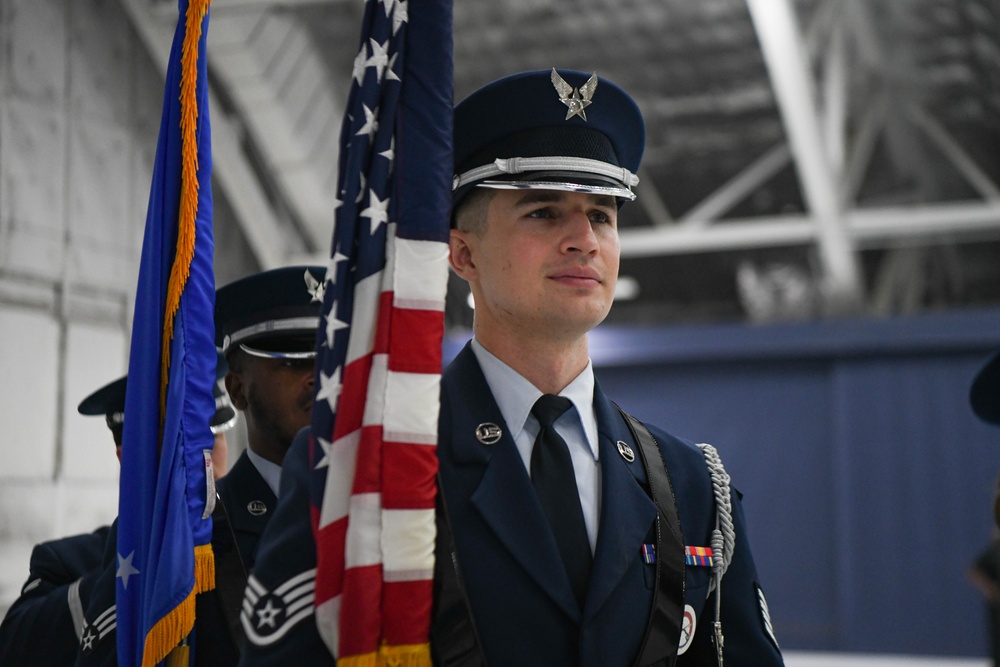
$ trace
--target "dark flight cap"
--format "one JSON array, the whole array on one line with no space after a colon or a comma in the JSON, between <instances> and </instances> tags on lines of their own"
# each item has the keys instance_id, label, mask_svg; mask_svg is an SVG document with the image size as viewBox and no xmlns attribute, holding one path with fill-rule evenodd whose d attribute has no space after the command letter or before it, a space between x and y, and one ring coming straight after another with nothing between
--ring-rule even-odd
<instances>
[{"instance_id":1,"label":"dark flight cap","mask_svg":"<svg viewBox=\"0 0 1000 667\"><path fill-rule=\"evenodd\" d=\"M237 347L252 355L273 358L313 358L316 354L316 333L319 323L325 284L325 268L320 266L294 266L264 271L233 282L217 290L215 311L216 345L225 354Z\"/></svg>"},{"instance_id":2,"label":"dark flight cap","mask_svg":"<svg viewBox=\"0 0 1000 667\"><path fill-rule=\"evenodd\" d=\"M970 403L975 414L985 422L1000 425L1000 353L996 353L992 358L976 375L970 390Z\"/></svg>"},{"instance_id":3,"label":"dark flight cap","mask_svg":"<svg viewBox=\"0 0 1000 667\"><path fill-rule=\"evenodd\" d=\"M86 397L78 406L78 412L83 415L91 416L104 415L108 427L113 430L119 429L123 426L127 375L107 384ZM209 423L213 434L229 430L235 423L237 413L232 405L226 392L219 387L218 380L225 375L228 368L224 359L221 354L217 356L216 381L213 385L213 394L215 398L216 411Z\"/></svg>"},{"instance_id":4,"label":"dark flight cap","mask_svg":"<svg viewBox=\"0 0 1000 667\"><path fill-rule=\"evenodd\" d=\"M621 201L635 199L631 188L638 183L637 173L643 152L645 139L644 121L637 105L628 94L612 82L584 72L552 69L515 74L498 80L477 90L456 106L454 120L454 145L455 175L453 185L453 203L457 203L473 186L506 189L551 189L613 195Z\"/></svg>"}]
</instances>

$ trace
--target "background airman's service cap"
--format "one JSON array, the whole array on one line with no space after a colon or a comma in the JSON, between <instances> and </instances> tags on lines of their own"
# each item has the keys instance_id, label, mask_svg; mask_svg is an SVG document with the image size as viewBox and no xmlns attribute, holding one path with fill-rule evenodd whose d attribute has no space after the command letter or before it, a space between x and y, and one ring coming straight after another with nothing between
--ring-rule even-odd
<instances>
[{"instance_id":1,"label":"background airman's service cap","mask_svg":"<svg viewBox=\"0 0 1000 667\"><path fill-rule=\"evenodd\" d=\"M645 136L644 122L639 108L627 93L612 82L584 72L554 69L515 74L495 81L474 92L456 106L454 120L454 159L453 204L457 203L473 187L508 189L552 189L613 195L621 201L635 199L632 187L638 183L637 172L644 148Z\"/></svg>"},{"instance_id":2,"label":"background airman's service cap","mask_svg":"<svg viewBox=\"0 0 1000 667\"><path fill-rule=\"evenodd\" d=\"M104 415L108 427L113 431L123 427L127 375L107 384L83 399L78 407L78 413L88 416ZM218 384L218 380L224 376L228 367L223 357L217 355L216 381L213 386L216 410L209 424L213 434L227 431L235 425L237 414L227 394Z\"/></svg>"},{"instance_id":3,"label":"background airman's service cap","mask_svg":"<svg viewBox=\"0 0 1000 667\"><path fill-rule=\"evenodd\" d=\"M992 358L978 373L973 382L970 392L970 402L973 410L980 419L987 422L1000 425L1000 353L996 353Z\"/></svg>"},{"instance_id":4,"label":"background airman's service cap","mask_svg":"<svg viewBox=\"0 0 1000 667\"><path fill-rule=\"evenodd\" d=\"M225 354L238 348L254 356L273 358L314 358L316 354L316 333L319 323L325 284L325 268L320 266L294 266L264 271L233 282L217 290L215 311L216 345Z\"/></svg>"},{"instance_id":5,"label":"background airman's service cap","mask_svg":"<svg viewBox=\"0 0 1000 667\"><path fill-rule=\"evenodd\" d=\"M228 372L228 366L223 355L218 352L217 357L216 382L212 385L216 411L210 421L210 429L213 434L225 432L234 427L237 419L237 413L226 390L221 387L219 381Z\"/></svg>"},{"instance_id":6,"label":"background airman's service cap","mask_svg":"<svg viewBox=\"0 0 1000 667\"><path fill-rule=\"evenodd\" d=\"M109 428L113 430L121 428L124 420L124 410L127 376L111 382L97 390L85 398L78 406L78 412L83 415L91 416L104 415Z\"/></svg>"}]
</instances>

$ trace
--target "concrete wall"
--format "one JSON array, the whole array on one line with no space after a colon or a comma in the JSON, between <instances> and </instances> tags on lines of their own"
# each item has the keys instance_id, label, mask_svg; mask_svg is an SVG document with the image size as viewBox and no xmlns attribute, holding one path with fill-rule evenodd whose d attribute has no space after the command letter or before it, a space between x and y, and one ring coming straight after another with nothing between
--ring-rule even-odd
<instances>
[{"instance_id":1,"label":"concrete wall","mask_svg":"<svg viewBox=\"0 0 1000 667\"><path fill-rule=\"evenodd\" d=\"M0 0L0 199L0 459L6 463L0 468L0 614L11 603L25 580L31 546L38 541L92 529L113 519L117 511L118 466L110 434L101 418L79 416L75 407L87 394L126 371L129 325L162 97L162 82L117 2L94 0Z\"/></svg>"},{"instance_id":2,"label":"concrete wall","mask_svg":"<svg viewBox=\"0 0 1000 667\"><path fill-rule=\"evenodd\" d=\"M26 581L31 548L37 542L91 530L114 519L117 512L119 466L104 418L79 416L76 405L91 392L126 373L136 278L163 98L163 77L116 0L0 0L0 461L0 611L1 617ZM258 269L230 207L215 187L216 284L223 284ZM231 456L243 450L246 432L240 427L229 433Z\"/></svg>"}]
</instances>

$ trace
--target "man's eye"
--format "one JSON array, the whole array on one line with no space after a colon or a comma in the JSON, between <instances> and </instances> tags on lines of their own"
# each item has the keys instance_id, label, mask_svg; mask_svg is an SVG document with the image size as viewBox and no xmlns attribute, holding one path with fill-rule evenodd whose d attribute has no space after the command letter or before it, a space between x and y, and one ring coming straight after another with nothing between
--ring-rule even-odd
<instances>
[{"instance_id":1,"label":"man's eye","mask_svg":"<svg viewBox=\"0 0 1000 667\"><path fill-rule=\"evenodd\" d=\"M613 222L612 216L604 212L600 211L597 211L591 214L591 221L595 223L608 223Z\"/></svg>"},{"instance_id":2,"label":"man's eye","mask_svg":"<svg viewBox=\"0 0 1000 667\"><path fill-rule=\"evenodd\" d=\"M534 218L539 218L545 219L553 217L552 211L548 208L540 208L532 211L528 213L527 217Z\"/></svg>"}]
</instances>

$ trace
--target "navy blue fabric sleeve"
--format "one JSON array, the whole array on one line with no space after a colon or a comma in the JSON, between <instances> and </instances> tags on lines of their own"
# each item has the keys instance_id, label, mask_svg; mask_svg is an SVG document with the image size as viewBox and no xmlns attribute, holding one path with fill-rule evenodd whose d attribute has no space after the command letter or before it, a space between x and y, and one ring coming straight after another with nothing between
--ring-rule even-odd
<instances>
[{"instance_id":1,"label":"navy blue fabric sleeve","mask_svg":"<svg viewBox=\"0 0 1000 667\"><path fill-rule=\"evenodd\" d=\"M309 492L309 429L304 429L296 437L284 460L281 482L281 490L274 516L263 533L258 549L256 563L247 588L241 619L246 635L239 664L244 667L286 667L297 664L321 667L325 665L333 667L336 663L320 637L315 621L314 606L314 588L316 564L316 547L312 531ZM296 585L281 588L294 579ZM308 602L301 598L308 595Z\"/></svg>"}]
</instances>

